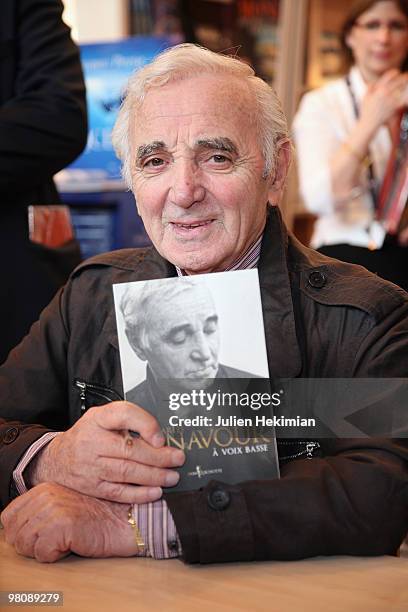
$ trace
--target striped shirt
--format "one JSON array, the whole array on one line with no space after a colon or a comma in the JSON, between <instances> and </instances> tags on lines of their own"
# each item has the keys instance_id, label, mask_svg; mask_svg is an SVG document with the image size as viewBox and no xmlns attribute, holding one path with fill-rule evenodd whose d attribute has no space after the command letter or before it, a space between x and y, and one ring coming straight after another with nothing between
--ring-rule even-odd
<instances>
[{"instance_id":1,"label":"striped shirt","mask_svg":"<svg viewBox=\"0 0 408 612\"><path fill-rule=\"evenodd\" d=\"M232 271L237 270L252 269L257 267L260 255L263 232L256 241L247 249L243 255L242 255L223 271ZM187 275L185 271L177 266L176 265L177 276L185 276Z\"/></svg>"},{"instance_id":2,"label":"striped shirt","mask_svg":"<svg viewBox=\"0 0 408 612\"><path fill-rule=\"evenodd\" d=\"M165 559L177 557L182 554L182 549L173 518L165 500L160 500L144 504L134 505L133 513L137 520L137 525L145 545L139 556L146 556L158 559ZM28 448L13 473L13 478L19 495L25 493L27 489L23 473L28 464L42 448L61 432L48 432L41 437ZM261 245L263 234L231 265L225 271L249 269L257 267L260 255ZM176 267L178 276L186 275L184 271Z\"/></svg>"}]
</instances>

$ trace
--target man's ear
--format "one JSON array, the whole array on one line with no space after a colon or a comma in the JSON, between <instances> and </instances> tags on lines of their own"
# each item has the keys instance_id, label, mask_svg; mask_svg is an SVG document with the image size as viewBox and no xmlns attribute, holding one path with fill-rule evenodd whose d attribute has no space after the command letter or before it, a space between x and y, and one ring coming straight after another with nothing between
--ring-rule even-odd
<instances>
[{"instance_id":1,"label":"man's ear","mask_svg":"<svg viewBox=\"0 0 408 612\"><path fill-rule=\"evenodd\" d=\"M139 359L143 361L147 361L147 357L145 353L144 348L141 343L139 338L135 338L135 337L130 330L126 330L126 335L129 343L131 347Z\"/></svg>"},{"instance_id":2,"label":"man's ear","mask_svg":"<svg viewBox=\"0 0 408 612\"><path fill-rule=\"evenodd\" d=\"M140 218L141 216L141 215L138 204L136 195L135 184L135 178L133 173L132 172L131 179L131 191L133 195L135 203L135 208L137 213Z\"/></svg>"},{"instance_id":3,"label":"man's ear","mask_svg":"<svg viewBox=\"0 0 408 612\"><path fill-rule=\"evenodd\" d=\"M292 149L290 141L286 141L279 148L275 171L269 178L268 199L271 204L278 204L282 197L286 179L291 161L292 157Z\"/></svg>"},{"instance_id":4,"label":"man's ear","mask_svg":"<svg viewBox=\"0 0 408 612\"><path fill-rule=\"evenodd\" d=\"M141 217L141 214L138 205L134 189L133 188L133 183L132 185L132 190L135 201L135 205L136 211L139 217Z\"/></svg>"}]
</instances>

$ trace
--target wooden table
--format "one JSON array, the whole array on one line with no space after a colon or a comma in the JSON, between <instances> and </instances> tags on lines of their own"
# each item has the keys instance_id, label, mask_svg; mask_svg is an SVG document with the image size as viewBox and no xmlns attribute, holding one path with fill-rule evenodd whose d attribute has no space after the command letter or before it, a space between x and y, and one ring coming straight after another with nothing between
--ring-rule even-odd
<instances>
[{"instance_id":1,"label":"wooden table","mask_svg":"<svg viewBox=\"0 0 408 612\"><path fill-rule=\"evenodd\" d=\"M31 559L20 557L5 543L2 532L0 538L0 590L64 591L64 607L20 606L20 610L36 610L41 609L86 612L90 611L137 612L184 612L264 611L276 612L408 612L408 559L392 557L362 558L345 557L317 558L294 562L243 563L205 566L186 566L180 560L158 561L147 559L84 559L72 555L54 564L41 564ZM7 607L3 610L17 610L17 606Z\"/></svg>"}]
</instances>

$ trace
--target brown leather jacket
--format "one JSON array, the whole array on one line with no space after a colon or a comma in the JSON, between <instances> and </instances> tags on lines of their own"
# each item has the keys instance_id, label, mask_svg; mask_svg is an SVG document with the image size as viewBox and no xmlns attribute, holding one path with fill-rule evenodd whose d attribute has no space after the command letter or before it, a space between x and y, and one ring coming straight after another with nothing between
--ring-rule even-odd
<instances>
[{"instance_id":1,"label":"brown leather jacket","mask_svg":"<svg viewBox=\"0 0 408 612\"><path fill-rule=\"evenodd\" d=\"M280 480L244 482L233 486L213 482L200 491L166 494L182 542L184 558L190 562L210 562L263 559L294 559L317 555L343 554L370 555L395 553L408 529L408 440L365 439L321 439L319 452L310 461L300 452L300 459L282 462ZM259 266L263 310L271 378L314 377L406 377L408 368L408 298L405 292L360 268L329 259L300 245L286 230L276 209L271 209L267 223ZM11 474L19 459L31 443L47 430L67 428L81 416L81 404L94 405L121 398L123 393L112 294L112 283L175 276L175 269L153 249L137 250L130 249L102 255L85 262L73 274L65 289L59 293L23 342L12 353L0 372L0 416L8 421L0 425L1 501L5 506L14 495Z\"/></svg>"}]
</instances>

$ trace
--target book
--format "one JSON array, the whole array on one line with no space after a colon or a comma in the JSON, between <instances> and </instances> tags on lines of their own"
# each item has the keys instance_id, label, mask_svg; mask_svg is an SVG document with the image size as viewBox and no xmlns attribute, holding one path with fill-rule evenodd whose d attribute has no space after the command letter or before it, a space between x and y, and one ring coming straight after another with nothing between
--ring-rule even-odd
<instances>
[{"instance_id":1,"label":"book","mask_svg":"<svg viewBox=\"0 0 408 612\"><path fill-rule=\"evenodd\" d=\"M279 392L271 392L258 275L257 269L116 284L113 288L123 384L125 399L140 406L155 416L161 425L167 444L183 450L186 454L186 462L180 469L180 482L170 490L184 491L199 488L214 479L233 484L246 480L279 478L279 467L272 408L280 404Z\"/></svg>"}]
</instances>

